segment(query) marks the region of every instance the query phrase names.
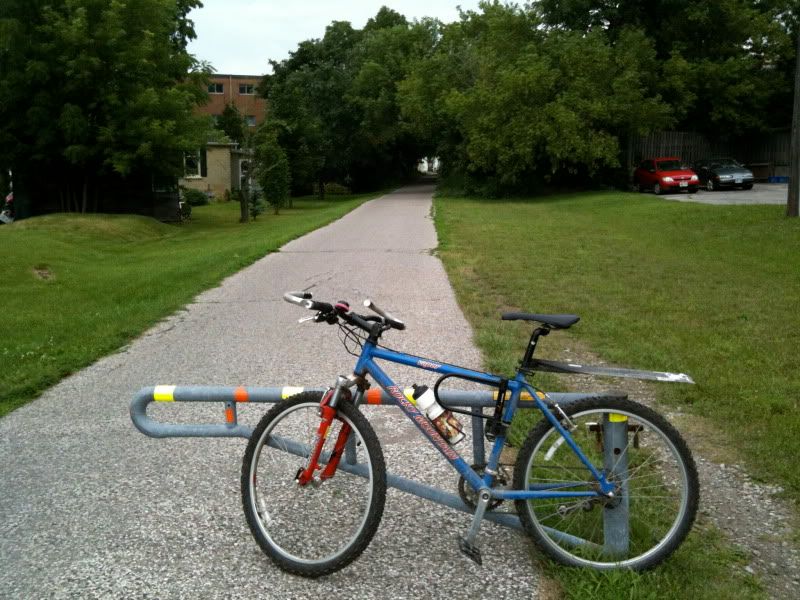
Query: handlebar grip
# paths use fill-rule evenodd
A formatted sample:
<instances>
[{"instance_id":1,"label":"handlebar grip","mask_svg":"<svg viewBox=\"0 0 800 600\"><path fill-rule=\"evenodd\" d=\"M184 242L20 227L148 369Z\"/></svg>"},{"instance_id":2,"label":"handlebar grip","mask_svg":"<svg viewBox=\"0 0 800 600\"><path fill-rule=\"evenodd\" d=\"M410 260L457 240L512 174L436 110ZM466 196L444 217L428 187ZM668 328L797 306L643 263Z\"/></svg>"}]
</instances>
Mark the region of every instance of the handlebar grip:
<instances>
[{"instance_id":1,"label":"handlebar grip","mask_svg":"<svg viewBox=\"0 0 800 600\"><path fill-rule=\"evenodd\" d=\"M299 292L288 292L283 295L283 299L287 302L301 306L307 308L311 308L312 301L311 303L312 294L307 292L297 291Z\"/></svg>"},{"instance_id":2,"label":"handlebar grip","mask_svg":"<svg viewBox=\"0 0 800 600\"><path fill-rule=\"evenodd\" d=\"M383 318L387 324L396 329L401 330L405 330L405 324L401 321L393 317L378 307L369 298L363 302L364 306L372 310Z\"/></svg>"}]
</instances>

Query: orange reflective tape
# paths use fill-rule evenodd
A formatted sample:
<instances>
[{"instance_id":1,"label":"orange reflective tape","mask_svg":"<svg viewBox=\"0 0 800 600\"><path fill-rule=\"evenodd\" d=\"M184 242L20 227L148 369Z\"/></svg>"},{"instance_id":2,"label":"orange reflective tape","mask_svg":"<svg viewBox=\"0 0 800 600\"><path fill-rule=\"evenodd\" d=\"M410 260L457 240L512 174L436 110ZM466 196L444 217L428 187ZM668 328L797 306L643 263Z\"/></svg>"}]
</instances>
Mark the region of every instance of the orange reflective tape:
<instances>
[{"instance_id":1,"label":"orange reflective tape","mask_svg":"<svg viewBox=\"0 0 800 600\"><path fill-rule=\"evenodd\" d=\"M235 389L234 394L234 400L237 402L249 402L249 396L247 391L244 387L240 386Z\"/></svg>"},{"instance_id":2,"label":"orange reflective tape","mask_svg":"<svg viewBox=\"0 0 800 600\"><path fill-rule=\"evenodd\" d=\"M377 404L381 404L382 391L377 388L367 390L366 397L367 404L371 404L375 405Z\"/></svg>"},{"instance_id":3,"label":"orange reflective tape","mask_svg":"<svg viewBox=\"0 0 800 600\"><path fill-rule=\"evenodd\" d=\"M228 423L234 423L235 421L234 411L233 408L229 407L225 409L225 415L227 424Z\"/></svg>"}]
</instances>

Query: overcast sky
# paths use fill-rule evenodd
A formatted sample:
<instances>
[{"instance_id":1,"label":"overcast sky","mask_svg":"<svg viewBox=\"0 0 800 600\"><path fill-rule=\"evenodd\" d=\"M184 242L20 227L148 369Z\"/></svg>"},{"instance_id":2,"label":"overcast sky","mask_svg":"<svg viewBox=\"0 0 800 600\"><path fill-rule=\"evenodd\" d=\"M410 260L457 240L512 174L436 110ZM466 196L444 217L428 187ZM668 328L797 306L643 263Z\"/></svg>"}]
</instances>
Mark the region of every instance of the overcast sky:
<instances>
[{"instance_id":1,"label":"overcast sky","mask_svg":"<svg viewBox=\"0 0 800 600\"><path fill-rule=\"evenodd\" d=\"M323 37L326 26L333 20L348 21L356 28L360 28L385 5L404 15L410 20L427 16L436 17L445 22L454 21L458 18L457 5L466 10L477 9L478 0L237 0L203 0L204 7L190 13L198 37L189 46L189 51L199 59L211 62L217 73L264 75L269 69L268 60L282 60L304 40Z\"/></svg>"}]
</instances>

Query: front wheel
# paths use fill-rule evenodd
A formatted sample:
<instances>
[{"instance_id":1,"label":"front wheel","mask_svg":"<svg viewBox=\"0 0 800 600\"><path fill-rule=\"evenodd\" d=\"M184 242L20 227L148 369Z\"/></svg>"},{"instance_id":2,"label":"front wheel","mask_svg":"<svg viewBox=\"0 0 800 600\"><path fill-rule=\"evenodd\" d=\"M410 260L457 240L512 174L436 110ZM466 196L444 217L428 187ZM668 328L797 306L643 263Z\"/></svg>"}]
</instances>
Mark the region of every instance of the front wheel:
<instances>
[{"instance_id":1,"label":"front wheel","mask_svg":"<svg viewBox=\"0 0 800 600\"><path fill-rule=\"evenodd\" d=\"M299 471L307 466L320 421L320 392L305 392L276 404L261 420L251 436L243 459L241 481L243 507L251 532L262 549L278 567L295 574L310 577L325 575L341 569L357 558L368 545L378 528L383 511L386 492L386 469L378 438L365 418L349 401L340 402L319 461L320 466L326 465L343 426L349 426L351 431L334 477L300 486L296 480Z\"/></svg>"},{"instance_id":2,"label":"front wheel","mask_svg":"<svg viewBox=\"0 0 800 600\"><path fill-rule=\"evenodd\" d=\"M516 508L525 530L542 551L562 564L600 569L627 568L641 570L653 567L667 558L685 538L693 524L699 501L699 485L695 464L688 448L678 433L666 420L651 409L625 399L606 397L576 401L563 408L574 428L570 434L587 459L615 485L614 497L563 497L516 501ZM585 492L599 489L592 475L555 428L544 418L529 434L518 456L514 474L514 489L535 489L553 492ZM561 424L568 428L569 424L565 418Z\"/></svg>"}]
</instances>

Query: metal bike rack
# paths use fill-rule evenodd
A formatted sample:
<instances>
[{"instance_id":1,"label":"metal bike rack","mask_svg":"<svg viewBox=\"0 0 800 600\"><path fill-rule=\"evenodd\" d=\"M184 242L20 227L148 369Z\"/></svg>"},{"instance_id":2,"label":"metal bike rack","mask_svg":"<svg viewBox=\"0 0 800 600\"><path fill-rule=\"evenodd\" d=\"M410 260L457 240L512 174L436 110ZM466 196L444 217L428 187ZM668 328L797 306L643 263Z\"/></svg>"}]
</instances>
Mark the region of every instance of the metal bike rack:
<instances>
[{"instance_id":1,"label":"metal bike rack","mask_svg":"<svg viewBox=\"0 0 800 600\"><path fill-rule=\"evenodd\" d=\"M237 405L241 403L274 403L304 391L325 392L323 388L281 387L160 386L141 388L130 405L131 418L135 426L145 435L156 438L175 437L239 437L249 439L253 428L238 424ZM157 421L146 415L147 406L153 402L224 402L225 424L176 424ZM464 503L458 495L387 472L387 485L463 512L471 514L475 511ZM496 393L487 391L468 391L442 390L438 393L442 402L450 406L469 408L474 415L481 415L484 407L495 407ZM623 554L627 547L628 531L628 515L626 505L624 511L606 511L604 521L606 529L606 551ZM485 464L484 433L484 418L472 416L473 464ZM562 404L586 398L615 396L622 398L627 397L618 393L553 393L546 394L551 401ZM484 518L504 526L520 530L522 526L516 514L487 511ZM366 392L362 405L396 405L396 401L382 390L375 388ZM626 440L627 435L627 422L619 423L610 422L603 425L612 439ZM616 465L616 470L621 473L628 467L613 452L610 443L606 452L606 465ZM357 475L364 475L364 467L346 457L338 468ZM548 528L549 533L575 545L588 544L585 540ZM282 439L279 443L291 453L300 454L305 449L301 443ZM518 406L522 408L536 408L536 404L528 394L523 394Z\"/></svg>"}]
</instances>

